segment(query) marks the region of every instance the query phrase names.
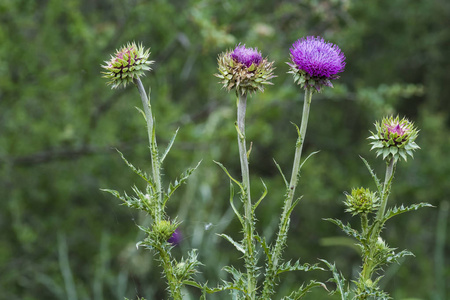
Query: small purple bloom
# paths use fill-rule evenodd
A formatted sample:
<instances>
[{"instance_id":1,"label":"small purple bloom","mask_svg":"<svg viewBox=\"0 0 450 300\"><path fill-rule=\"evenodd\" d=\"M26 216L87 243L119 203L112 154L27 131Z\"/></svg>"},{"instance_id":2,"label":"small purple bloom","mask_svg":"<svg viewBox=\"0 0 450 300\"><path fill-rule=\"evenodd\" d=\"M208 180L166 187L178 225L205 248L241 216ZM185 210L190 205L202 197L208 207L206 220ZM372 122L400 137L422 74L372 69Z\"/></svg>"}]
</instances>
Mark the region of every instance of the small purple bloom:
<instances>
[{"instance_id":1,"label":"small purple bloom","mask_svg":"<svg viewBox=\"0 0 450 300\"><path fill-rule=\"evenodd\" d=\"M240 63L244 64L247 68L251 66L254 62L255 65L259 65L259 64L262 60L262 56L260 52L258 52L257 48L246 48L245 45L238 45L231 54L232 59Z\"/></svg>"},{"instance_id":2,"label":"small purple bloom","mask_svg":"<svg viewBox=\"0 0 450 300\"><path fill-rule=\"evenodd\" d=\"M343 72L346 64L344 55L337 45L331 43L325 42L323 38L319 37L309 36L308 37L297 40L290 49L292 59L299 70L302 70L312 77L333 79L337 73Z\"/></svg>"},{"instance_id":3,"label":"small purple bloom","mask_svg":"<svg viewBox=\"0 0 450 300\"><path fill-rule=\"evenodd\" d=\"M181 240L182 240L182 236L181 231L177 228L170 238L169 237L168 242L175 246L179 244L180 244Z\"/></svg>"},{"instance_id":4,"label":"small purple bloom","mask_svg":"<svg viewBox=\"0 0 450 300\"><path fill-rule=\"evenodd\" d=\"M399 136L401 136L405 134L405 129L400 126L400 124L391 124L393 125L388 126L390 125L387 126L389 133L394 133L398 135Z\"/></svg>"}]
</instances>

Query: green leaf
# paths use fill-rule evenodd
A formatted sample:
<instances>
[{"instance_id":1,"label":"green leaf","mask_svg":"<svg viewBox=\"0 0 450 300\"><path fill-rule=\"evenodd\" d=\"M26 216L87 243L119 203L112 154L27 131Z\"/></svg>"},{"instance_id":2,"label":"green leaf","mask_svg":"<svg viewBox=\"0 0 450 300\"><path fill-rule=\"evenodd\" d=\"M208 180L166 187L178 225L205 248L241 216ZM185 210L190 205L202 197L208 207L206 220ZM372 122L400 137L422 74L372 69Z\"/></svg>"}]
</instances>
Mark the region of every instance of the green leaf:
<instances>
[{"instance_id":1,"label":"green leaf","mask_svg":"<svg viewBox=\"0 0 450 300\"><path fill-rule=\"evenodd\" d=\"M261 178L262 185L263 183L264 191L262 195L259 199L253 206L252 211L254 212L262 200L264 199L268 192L267 187L262 179Z\"/></svg>"},{"instance_id":2,"label":"green leaf","mask_svg":"<svg viewBox=\"0 0 450 300\"><path fill-rule=\"evenodd\" d=\"M320 150L318 151L313 152L307 156L301 164L299 168L300 171L301 169L308 159L314 155L320 152Z\"/></svg>"},{"instance_id":3,"label":"green leaf","mask_svg":"<svg viewBox=\"0 0 450 300\"><path fill-rule=\"evenodd\" d=\"M346 280L344 276L337 270L335 264L332 264L327 261L323 259L318 259L323 262L324 262L332 273L333 274L333 278L331 278L327 281L332 282L336 283L336 290L331 292L330 295L334 294L334 293L338 292L341 297L341 300L346 300L350 299L349 291L345 291Z\"/></svg>"},{"instance_id":4,"label":"green leaf","mask_svg":"<svg viewBox=\"0 0 450 300\"><path fill-rule=\"evenodd\" d=\"M372 177L373 178L377 188L380 197L382 194L382 189L383 189L379 179L378 178L369 164L361 155L360 157L363 161L370 173Z\"/></svg>"},{"instance_id":5,"label":"green leaf","mask_svg":"<svg viewBox=\"0 0 450 300\"><path fill-rule=\"evenodd\" d=\"M174 182L169 184L169 187L166 194L165 193L165 198L163 203L163 207L164 207L169 198L170 198L177 188L178 189L183 183L187 182L186 181L193 172L197 169L201 162L201 160L195 167L187 169L182 175L181 173L180 179L176 179Z\"/></svg>"},{"instance_id":6,"label":"green leaf","mask_svg":"<svg viewBox=\"0 0 450 300\"><path fill-rule=\"evenodd\" d=\"M361 235L358 231L354 229L352 229L348 222L347 225L344 225L340 220L328 218L323 220L329 221L333 223L339 227L348 235L353 237L359 241L364 244L364 241L367 239Z\"/></svg>"},{"instance_id":7,"label":"green leaf","mask_svg":"<svg viewBox=\"0 0 450 300\"><path fill-rule=\"evenodd\" d=\"M243 218L234 205L234 187L231 181L230 182L230 204L235 214L238 218L243 227L245 227Z\"/></svg>"},{"instance_id":8,"label":"green leaf","mask_svg":"<svg viewBox=\"0 0 450 300\"><path fill-rule=\"evenodd\" d=\"M222 168L222 169L228 176L232 181L238 185L243 193L245 192L243 187L242 184L231 176L225 166L219 162L215 161L214 162L218 165Z\"/></svg>"},{"instance_id":9,"label":"green leaf","mask_svg":"<svg viewBox=\"0 0 450 300\"><path fill-rule=\"evenodd\" d=\"M162 164L165 158L169 152L174 142L176 137L179 130L179 128L177 128L173 136L168 145L161 158L160 159L160 163Z\"/></svg>"},{"instance_id":10,"label":"green leaf","mask_svg":"<svg viewBox=\"0 0 450 300\"><path fill-rule=\"evenodd\" d=\"M327 290L328 291L324 283L319 282L312 280L307 284L308 285L302 284L298 290L293 292L288 296L281 298L283 300L294 300L302 298L304 296L313 288L321 286Z\"/></svg>"},{"instance_id":11,"label":"green leaf","mask_svg":"<svg viewBox=\"0 0 450 300\"><path fill-rule=\"evenodd\" d=\"M279 165L275 160L274 158L273 160L282 177L284 182L287 189L289 189L289 186L288 181L287 181L285 176Z\"/></svg>"},{"instance_id":12,"label":"green leaf","mask_svg":"<svg viewBox=\"0 0 450 300\"><path fill-rule=\"evenodd\" d=\"M417 203L419 204L414 204L410 206L406 207L402 205L399 207L394 207L387 210L384 216L382 223L383 224L388 220L393 217L400 214L407 212L416 210L423 207L435 207L428 203Z\"/></svg>"},{"instance_id":13,"label":"green leaf","mask_svg":"<svg viewBox=\"0 0 450 300\"><path fill-rule=\"evenodd\" d=\"M236 249L244 254L245 254L245 250L243 246L239 243L235 241L229 236L225 234L218 234L218 236L220 236L224 238L228 241L233 245L234 245Z\"/></svg>"},{"instance_id":14,"label":"green leaf","mask_svg":"<svg viewBox=\"0 0 450 300\"><path fill-rule=\"evenodd\" d=\"M314 270L319 270L323 271L325 270L317 265L318 264L311 265L307 263L301 265L299 260L298 260L293 264L291 264L291 261L286 262L278 267L277 273L276 274L278 275L285 272L298 271L304 271L306 272Z\"/></svg>"},{"instance_id":15,"label":"green leaf","mask_svg":"<svg viewBox=\"0 0 450 300\"><path fill-rule=\"evenodd\" d=\"M132 169L132 171L138 175L143 179L151 186L153 190L155 190L155 186L153 182L152 178L149 177L147 173L135 167L129 162L127 160L121 152L117 149L116 150L119 154L124 162L128 165L128 167Z\"/></svg>"}]
</instances>

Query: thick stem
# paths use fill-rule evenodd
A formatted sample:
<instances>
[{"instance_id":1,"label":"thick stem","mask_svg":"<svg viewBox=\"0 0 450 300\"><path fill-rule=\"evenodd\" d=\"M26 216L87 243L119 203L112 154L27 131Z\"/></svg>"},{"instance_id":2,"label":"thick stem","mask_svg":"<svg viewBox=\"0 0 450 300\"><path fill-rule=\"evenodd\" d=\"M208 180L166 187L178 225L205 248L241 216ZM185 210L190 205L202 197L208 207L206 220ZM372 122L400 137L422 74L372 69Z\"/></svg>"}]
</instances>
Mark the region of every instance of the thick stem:
<instances>
[{"instance_id":1,"label":"thick stem","mask_svg":"<svg viewBox=\"0 0 450 300\"><path fill-rule=\"evenodd\" d=\"M375 221L375 227L373 231L373 237L376 241L381 231L382 220L384 217L386 207L393 177L395 168L395 161L393 157L390 160L387 164L384 184L382 193L381 198L380 208L378 210Z\"/></svg>"},{"instance_id":2,"label":"thick stem","mask_svg":"<svg viewBox=\"0 0 450 300\"><path fill-rule=\"evenodd\" d=\"M312 96L312 89L308 86L305 91L303 111L299 137L297 141L293 166L289 188L287 196L285 200L276 241L272 255L272 261L268 261L268 269L265 282L264 281L263 298L269 298L272 293L273 295L273 288L279 262L281 257L282 251L286 243L287 235L289 228L290 212L297 185L298 187L301 156L306 134Z\"/></svg>"},{"instance_id":3,"label":"thick stem","mask_svg":"<svg viewBox=\"0 0 450 300\"><path fill-rule=\"evenodd\" d=\"M242 94L238 91L237 108L237 116L238 138L239 152L242 177L242 184L244 191L244 204L245 220L244 237L246 244L246 248L245 261L247 269L248 291L248 295L251 299L255 299L256 291L256 276L255 278L256 267L254 249L254 233L252 205L250 191L250 182L248 160L245 135L245 118L247 97L246 93Z\"/></svg>"},{"instance_id":4,"label":"thick stem","mask_svg":"<svg viewBox=\"0 0 450 300\"><path fill-rule=\"evenodd\" d=\"M360 281L359 288L361 289L371 281L373 270L375 269L373 263L376 253L378 239L382 228L382 221L384 217L386 207L393 177L395 168L395 162L394 158L392 158L387 164L385 178L385 180L381 197L381 204L376 216L375 221L374 229L371 236L368 240L370 244L369 248L370 250L368 254L364 257L363 266L360 276Z\"/></svg>"},{"instance_id":5,"label":"thick stem","mask_svg":"<svg viewBox=\"0 0 450 300\"><path fill-rule=\"evenodd\" d=\"M177 279L174 275L173 265L172 264L169 252L168 251L164 246L159 246L161 247L157 247L161 260L162 265L168 282L170 295L172 296L172 299L177 300L181 300L182 298L181 289L181 285L177 280Z\"/></svg>"},{"instance_id":6,"label":"thick stem","mask_svg":"<svg viewBox=\"0 0 450 300\"><path fill-rule=\"evenodd\" d=\"M151 109L150 98L148 98L142 83L138 77L132 80L136 85L138 89L140 95L146 119L147 125L148 135L150 147L152 168L152 173L153 181L155 182L156 192L158 196L158 213L155 214L156 220L154 221L159 221L163 218L162 214L163 210L162 205L161 180L160 171L160 163L157 149L156 136L154 136L154 122Z\"/></svg>"}]
</instances>

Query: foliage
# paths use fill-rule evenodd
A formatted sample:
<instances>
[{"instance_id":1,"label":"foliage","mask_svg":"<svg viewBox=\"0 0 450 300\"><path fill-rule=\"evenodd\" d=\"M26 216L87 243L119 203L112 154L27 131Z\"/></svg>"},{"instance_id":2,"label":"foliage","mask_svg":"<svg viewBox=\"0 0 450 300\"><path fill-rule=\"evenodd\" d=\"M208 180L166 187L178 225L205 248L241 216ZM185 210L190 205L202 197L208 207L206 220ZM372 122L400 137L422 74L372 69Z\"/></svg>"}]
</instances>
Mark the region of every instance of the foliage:
<instances>
[{"instance_id":1,"label":"foliage","mask_svg":"<svg viewBox=\"0 0 450 300\"><path fill-rule=\"evenodd\" d=\"M100 76L100 65L112 50L130 40L150 46L155 63L153 72L143 79L151 81L155 115L162 144L167 144L178 127L177 144L164 161L163 182L180 174L183 166L192 165L203 159L199 172L192 173L188 185L181 187L168 203L168 211L179 216L185 239L173 251L178 260L186 249L197 248L202 262L215 268L203 268L196 278L213 286L229 275L217 268L236 260L240 254L233 246L215 234L236 232L240 225L227 201L229 186L222 186L223 179L212 159L221 161L233 175L237 174L235 128L228 126L234 115L226 93L217 89L216 66L217 53L235 46L239 41L266 51L275 62L274 88L249 101L248 140L254 142L250 164L255 183L261 177L271 194L258 207L257 216L261 223L270 225L263 230L262 239L272 237L277 228L273 215L282 200L271 196L284 194L285 186L276 165L256 163L274 158L282 170L288 170L292 154L283 144L298 137L287 121L299 122L298 90L288 82L288 48L299 36L319 35L340 45L348 60L345 73L332 91L324 91L313 104L305 152L322 151L301 169L309 184L300 187L303 199L292 213L290 241L284 253L288 259L312 262L319 256L335 262L345 278L352 279L360 258L347 247L326 247L324 238L339 236L338 228L321 220L328 217L343 219L344 210L337 196L350 186L365 186L371 179L360 175L367 171L355 158L358 154L368 158L365 138L373 120L388 114L400 114L412 119L421 131L418 140L422 150L396 173L396 187L391 195L397 205L427 202L439 208L415 212L411 218L397 217L385 232L386 242L414 250L415 264L388 267L380 284L395 300L410 297L443 300L448 292L442 284L448 282L449 267L443 249L448 249L448 237L437 239L434 233L448 229L448 222L437 222L438 211L449 193L450 109L449 62L447 52L450 40L449 23L450 4L445 0L425 1L281 1L117 1L21 1L4 0L0 4L0 148L1 180L0 225L2 236L0 251L0 299L134 299L138 296L150 299L161 299L165 293L158 266L134 244L143 238L135 234L137 224L145 227L145 215L130 212L97 188L111 186L130 195L129 187L145 188L143 181L126 167L114 149L119 149L130 162L148 172L147 136L141 130L142 119L132 107L139 105L129 90L107 91ZM280 293L289 294L292 283L306 280L302 272L281 274ZM323 289L315 289L305 299L329 299ZM328 275L317 272L317 279L324 282ZM262 187L254 184L252 193L259 193Z\"/></svg>"}]
</instances>

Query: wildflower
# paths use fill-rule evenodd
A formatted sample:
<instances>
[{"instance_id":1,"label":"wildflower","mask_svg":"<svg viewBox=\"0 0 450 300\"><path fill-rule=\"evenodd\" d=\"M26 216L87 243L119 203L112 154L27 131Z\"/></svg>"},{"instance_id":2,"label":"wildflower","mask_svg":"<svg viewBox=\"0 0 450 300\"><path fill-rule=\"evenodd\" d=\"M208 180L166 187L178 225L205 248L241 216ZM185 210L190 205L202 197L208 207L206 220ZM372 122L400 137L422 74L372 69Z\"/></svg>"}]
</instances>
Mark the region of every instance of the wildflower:
<instances>
[{"instance_id":1,"label":"wildflower","mask_svg":"<svg viewBox=\"0 0 450 300\"><path fill-rule=\"evenodd\" d=\"M365 189L361 187L357 189L352 189L351 194L346 194L346 200L344 203L347 207L346 212L352 213L353 216L359 214L367 214L373 212L379 205L378 200L379 200L375 193L370 191L369 189Z\"/></svg>"},{"instance_id":2,"label":"wildflower","mask_svg":"<svg viewBox=\"0 0 450 300\"><path fill-rule=\"evenodd\" d=\"M149 49L145 50L142 45L137 45L133 42L128 44L117 50L115 55L111 56L111 60L105 62L106 65L101 65L105 70L103 78L106 78L110 80L107 84L111 84L113 89L121 85L125 86L133 81L133 79L141 77L145 71L151 70L150 66L153 62L148 59L150 54Z\"/></svg>"},{"instance_id":3,"label":"wildflower","mask_svg":"<svg viewBox=\"0 0 450 300\"><path fill-rule=\"evenodd\" d=\"M371 150L376 149L377 156L382 154L384 159L389 158L387 159L393 158L396 162L400 157L407 161L407 155L413 156L413 151L421 148L414 142L418 135L418 130L413 126L415 125L404 117L401 121L398 116L395 118L391 117L386 117L380 122L375 122L376 133L370 132L373 134L368 138L375 141L371 142L372 147Z\"/></svg>"},{"instance_id":4,"label":"wildflower","mask_svg":"<svg viewBox=\"0 0 450 300\"><path fill-rule=\"evenodd\" d=\"M308 36L308 37L297 40L290 49L292 63L288 63L291 69L289 73L293 73L295 82L303 88L309 87L313 87L319 92L322 86L326 86L333 87L331 80L339 78L338 73L343 72L346 64L344 54L337 45L324 41L324 39L320 37Z\"/></svg>"},{"instance_id":5,"label":"wildflower","mask_svg":"<svg viewBox=\"0 0 450 300\"><path fill-rule=\"evenodd\" d=\"M224 87L229 91L234 88L239 92L243 94L249 92L264 91L264 85L272 84L269 80L273 78L273 62L268 62L267 58L263 58L260 52L255 48L248 48L244 45L237 45L234 50L225 52L219 55L218 60L218 66L219 74L214 74L220 79Z\"/></svg>"},{"instance_id":6,"label":"wildflower","mask_svg":"<svg viewBox=\"0 0 450 300\"><path fill-rule=\"evenodd\" d=\"M182 240L182 236L181 231L177 228L173 233L171 237L168 239L168 243L169 243L175 246L179 244L180 244L181 240Z\"/></svg>"},{"instance_id":7,"label":"wildflower","mask_svg":"<svg viewBox=\"0 0 450 300\"><path fill-rule=\"evenodd\" d=\"M155 242L160 243L169 242L169 240L174 234L176 230L179 223L173 222L171 222L167 220L160 220L162 221L158 221L153 224L152 230L149 234L150 238Z\"/></svg>"}]
</instances>

